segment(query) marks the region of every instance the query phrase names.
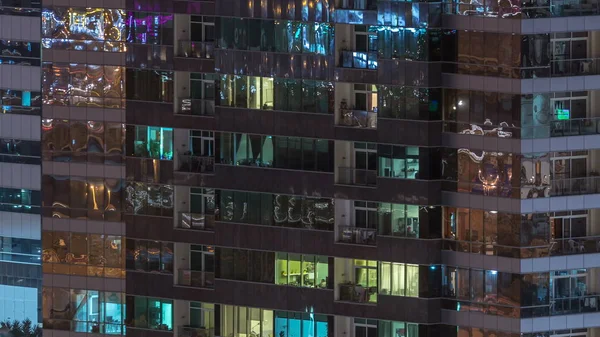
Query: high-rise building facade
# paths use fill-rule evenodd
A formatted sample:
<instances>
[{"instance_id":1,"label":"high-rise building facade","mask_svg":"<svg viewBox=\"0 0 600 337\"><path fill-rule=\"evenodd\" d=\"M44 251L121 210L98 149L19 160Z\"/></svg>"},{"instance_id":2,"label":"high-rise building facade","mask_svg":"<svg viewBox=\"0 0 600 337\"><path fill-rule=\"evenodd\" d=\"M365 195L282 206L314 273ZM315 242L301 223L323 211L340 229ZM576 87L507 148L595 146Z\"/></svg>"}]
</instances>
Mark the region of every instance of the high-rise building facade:
<instances>
[{"instance_id":1,"label":"high-rise building facade","mask_svg":"<svg viewBox=\"0 0 600 337\"><path fill-rule=\"evenodd\" d=\"M596 0L573 0L417 2L384 0L43 0L38 41L19 31L5 38L5 21L21 19L22 11L0 2L9 19L0 18L0 38L41 44L41 79L27 78L12 69L39 69L40 63L0 65L0 90L21 90L20 105L39 119L28 125L14 103L0 118L1 138L41 142L39 183L27 173L30 163L1 163L0 188L38 191L38 214L38 233L28 232L32 240L41 240L43 280L40 305L44 334L57 337L87 333L144 337L600 337L600 113L600 3ZM0 227L14 240L21 215L11 209Z\"/></svg>"},{"instance_id":2,"label":"high-rise building facade","mask_svg":"<svg viewBox=\"0 0 600 337\"><path fill-rule=\"evenodd\" d=\"M1 101L0 114L0 321L1 325L17 321L19 326L28 321L23 331L28 332L42 321L41 305L42 301L41 220L41 131L40 127L42 99L41 92L41 48L40 25L41 4L40 0L0 0L0 97Z\"/></svg>"}]
</instances>

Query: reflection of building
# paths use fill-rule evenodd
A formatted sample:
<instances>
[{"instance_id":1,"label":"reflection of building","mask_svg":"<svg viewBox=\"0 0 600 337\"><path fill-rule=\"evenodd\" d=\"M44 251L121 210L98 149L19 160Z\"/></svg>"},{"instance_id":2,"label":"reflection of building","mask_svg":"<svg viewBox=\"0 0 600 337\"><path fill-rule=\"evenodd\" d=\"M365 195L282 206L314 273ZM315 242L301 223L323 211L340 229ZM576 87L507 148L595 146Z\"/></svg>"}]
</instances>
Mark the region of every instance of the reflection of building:
<instances>
[{"instance_id":1,"label":"reflection of building","mask_svg":"<svg viewBox=\"0 0 600 337\"><path fill-rule=\"evenodd\" d=\"M600 130L594 111L598 98L598 31L582 31L598 22L598 3L524 2L420 2L353 0L299 0L107 1L96 3L46 3L41 11L42 87L40 94L1 92L25 114L43 104L41 126L42 194L26 193L27 207L41 202L42 318L46 332L202 337L438 337L596 337L600 330L600 240L597 226L599 185L596 177ZM30 54L23 43L5 48L12 54ZM13 149L21 145L9 140L0 149Z\"/></svg>"}]
</instances>

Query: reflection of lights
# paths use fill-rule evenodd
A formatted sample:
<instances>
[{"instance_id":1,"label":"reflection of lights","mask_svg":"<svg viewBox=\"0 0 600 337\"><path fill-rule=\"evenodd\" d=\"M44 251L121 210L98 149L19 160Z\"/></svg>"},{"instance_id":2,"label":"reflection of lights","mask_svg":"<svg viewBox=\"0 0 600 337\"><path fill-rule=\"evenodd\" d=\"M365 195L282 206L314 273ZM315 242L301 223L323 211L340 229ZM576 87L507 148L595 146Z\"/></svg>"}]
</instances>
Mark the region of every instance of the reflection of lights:
<instances>
[{"instance_id":1,"label":"reflection of lights","mask_svg":"<svg viewBox=\"0 0 600 337\"><path fill-rule=\"evenodd\" d=\"M488 135L496 133L499 138L512 138L512 132L504 131L502 126L494 128L490 130L485 130L481 127L477 125L473 124L470 125L471 129L466 129L459 132L460 134L479 135ZM491 124L485 124L486 123L483 124L487 126Z\"/></svg>"},{"instance_id":2,"label":"reflection of lights","mask_svg":"<svg viewBox=\"0 0 600 337\"><path fill-rule=\"evenodd\" d=\"M76 41L122 41L124 37L126 12L121 9L114 9L92 8L82 9L70 8L64 12L48 9L44 9L42 13L42 33L45 38L52 38L51 40L46 39L45 43L51 45L53 41L72 43ZM72 38L74 40L66 40Z\"/></svg>"},{"instance_id":3,"label":"reflection of lights","mask_svg":"<svg viewBox=\"0 0 600 337\"><path fill-rule=\"evenodd\" d=\"M489 213L493 214L497 214L499 212L497 211L489 211Z\"/></svg>"},{"instance_id":4,"label":"reflection of lights","mask_svg":"<svg viewBox=\"0 0 600 337\"><path fill-rule=\"evenodd\" d=\"M464 104L462 100L459 100L458 103L459 106L462 106Z\"/></svg>"},{"instance_id":5,"label":"reflection of lights","mask_svg":"<svg viewBox=\"0 0 600 337\"><path fill-rule=\"evenodd\" d=\"M496 270L492 270L489 272L493 275L496 275L498 272Z\"/></svg>"},{"instance_id":6,"label":"reflection of lights","mask_svg":"<svg viewBox=\"0 0 600 337\"><path fill-rule=\"evenodd\" d=\"M42 119L42 130L45 131L51 130L53 126L53 119Z\"/></svg>"},{"instance_id":7,"label":"reflection of lights","mask_svg":"<svg viewBox=\"0 0 600 337\"><path fill-rule=\"evenodd\" d=\"M478 172L478 178L483 184L484 193L490 193L488 192L494 189L495 189L500 178L498 174L495 175L495 178L494 176L490 174L489 178L482 174L481 168Z\"/></svg>"},{"instance_id":8,"label":"reflection of lights","mask_svg":"<svg viewBox=\"0 0 600 337\"><path fill-rule=\"evenodd\" d=\"M98 186L93 185L95 184L90 184L90 188L92 193L93 206L93 210L98 210L98 206L97 202L96 193L98 189Z\"/></svg>"}]
</instances>

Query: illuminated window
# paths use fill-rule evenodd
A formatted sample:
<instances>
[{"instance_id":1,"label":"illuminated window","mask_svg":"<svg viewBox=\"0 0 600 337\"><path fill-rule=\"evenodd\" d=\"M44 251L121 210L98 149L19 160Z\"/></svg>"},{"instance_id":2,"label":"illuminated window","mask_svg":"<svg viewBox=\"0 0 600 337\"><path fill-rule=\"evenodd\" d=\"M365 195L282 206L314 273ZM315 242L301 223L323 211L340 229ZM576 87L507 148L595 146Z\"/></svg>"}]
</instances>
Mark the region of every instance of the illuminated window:
<instances>
[{"instance_id":1,"label":"illuminated window","mask_svg":"<svg viewBox=\"0 0 600 337\"><path fill-rule=\"evenodd\" d=\"M98 333L114 335L120 335L124 334L124 329L123 324L125 319L124 315L125 311L124 294L116 292L106 292L93 290L89 290L54 288L43 288L42 294L43 300L42 312L43 314L44 326L50 329L64 330L77 332Z\"/></svg>"},{"instance_id":2,"label":"illuminated window","mask_svg":"<svg viewBox=\"0 0 600 337\"><path fill-rule=\"evenodd\" d=\"M419 266L415 265L399 263L380 262L379 269L379 290L380 294L387 295L417 297L419 296Z\"/></svg>"},{"instance_id":3,"label":"illuminated window","mask_svg":"<svg viewBox=\"0 0 600 337\"><path fill-rule=\"evenodd\" d=\"M418 324L412 324L404 322L387 321L380 320L378 323L378 337L419 337L419 328Z\"/></svg>"},{"instance_id":4,"label":"illuminated window","mask_svg":"<svg viewBox=\"0 0 600 337\"><path fill-rule=\"evenodd\" d=\"M134 128L133 155L137 157L151 158L165 160L173 160L173 128L138 126L130 126L127 128Z\"/></svg>"},{"instance_id":5,"label":"illuminated window","mask_svg":"<svg viewBox=\"0 0 600 337\"><path fill-rule=\"evenodd\" d=\"M127 319L128 325L139 328L146 328L156 330L162 330L171 331L173 328L173 301L169 300L143 297L141 296L127 296Z\"/></svg>"},{"instance_id":6,"label":"illuminated window","mask_svg":"<svg viewBox=\"0 0 600 337\"><path fill-rule=\"evenodd\" d=\"M307 308L308 313L297 313L281 311L275 311L274 332L276 337L325 337L330 336L329 331L328 317L324 315L314 314L312 307Z\"/></svg>"},{"instance_id":7,"label":"illuminated window","mask_svg":"<svg viewBox=\"0 0 600 337\"><path fill-rule=\"evenodd\" d=\"M378 145L377 153L379 164L379 176L382 177L412 179L418 179L419 167L419 147L409 147L386 145Z\"/></svg>"},{"instance_id":8,"label":"illuminated window","mask_svg":"<svg viewBox=\"0 0 600 337\"><path fill-rule=\"evenodd\" d=\"M323 256L304 255L298 254L276 253L275 260L275 284L316 288L327 288L328 282L328 258Z\"/></svg>"}]
</instances>

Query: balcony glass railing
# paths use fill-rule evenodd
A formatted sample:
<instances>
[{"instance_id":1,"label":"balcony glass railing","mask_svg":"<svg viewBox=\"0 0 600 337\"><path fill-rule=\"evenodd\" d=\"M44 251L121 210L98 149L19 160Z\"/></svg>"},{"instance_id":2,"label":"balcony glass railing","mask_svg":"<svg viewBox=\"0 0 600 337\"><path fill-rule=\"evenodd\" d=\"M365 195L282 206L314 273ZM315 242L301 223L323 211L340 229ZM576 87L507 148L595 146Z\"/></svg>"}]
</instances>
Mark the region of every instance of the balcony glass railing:
<instances>
[{"instance_id":1,"label":"balcony glass railing","mask_svg":"<svg viewBox=\"0 0 600 337\"><path fill-rule=\"evenodd\" d=\"M377 128L377 113L375 112L356 110L340 109L340 118L339 125L344 126L356 127L360 128L375 129Z\"/></svg>"},{"instance_id":2,"label":"balcony glass railing","mask_svg":"<svg viewBox=\"0 0 600 337\"><path fill-rule=\"evenodd\" d=\"M584 58L586 59L581 59L551 60L549 66L537 67L527 67L521 68L521 77L524 78L553 77L574 76L597 75L600 71L600 59L596 58Z\"/></svg>"},{"instance_id":3,"label":"balcony glass railing","mask_svg":"<svg viewBox=\"0 0 600 337\"><path fill-rule=\"evenodd\" d=\"M178 51L177 56L180 57L190 58L209 59L214 59L214 42L183 41L178 41Z\"/></svg>"},{"instance_id":4,"label":"balcony glass railing","mask_svg":"<svg viewBox=\"0 0 600 337\"><path fill-rule=\"evenodd\" d=\"M552 315L557 315L579 313L595 312L599 311L600 305L600 295L596 294L590 294L583 296L578 297L560 298L555 298L551 300L551 305L550 307Z\"/></svg>"},{"instance_id":5,"label":"balcony glass railing","mask_svg":"<svg viewBox=\"0 0 600 337\"><path fill-rule=\"evenodd\" d=\"M180 326L177 331L178 331L177 337L214 337L214 329L212 328L200 328L185 326Z\"/></svg>"},{"instance_id":6,"label":"balcony glass railing","mask_svg":"<svg viewBox=\"0 0 600 337\"><path fill-rule=\"evenodd\" d=\"M442 72L447 73L496 77L522 79L545 78L551 78L571 76L577 76L596 75L600 74L600 58L583 58L581 59L553 59L546 64L542 65L515 67L505 65L493 64L484 64L483 61L475 60L471 62L442 62Z\"/></svg>"},{"instance_id":7,"label":"balcony glass railing","mask_svg":"<svg viewBox=\"0 0 600 337\"><path fill-rule=\"evenodd\" d=\"M348 167L338 167L338 183L344 185L352 185L373 186L377 186L377 171L373 170L369 170L359 169Z\"/></svg>"},{"instance_id":8,"label":"balcony glass railing","mask_svg":"<svg viewBox=\"0 0 600 337\"><path fill-rule=\"evenodd\" d=\"M588 237L579 237L565 238L555 239L551 240L550 245L550 256L569 255L575 254L594 253L600 253L600 236L590 236Z\"/></svg>"},{"instance_id":9,"label":"balcony glass railing","mask_svg":"<svg viewBox=\"0 0 600 337\"><path fill-rule=\"evenodd\" d=\"M518 127L512 126L507 123L502 123L499 125L495 125L490 122L488 123L471 123L451 121L445 120L447 121L443 121L443 132L471 135L504 138L519 138L521 129Z\"/></svg>"},{"instance_id":10,"label":"balcony glass railing","mask_svg":"<svg viewBox=\"0 0 600 337\"><path fill-rule=\"evenodd\" d=\"M543 317L574 314L600 312L600 294L587 294L579 296L556 298L558 297L548 297L546 293L547 289L540 287L540 297L536 297L536 301L545 302L545 304L529 306L512 306L501 302L495 303L496 298L490 296L485 302L450 300L446 300L442 302L442 308L447 310L460 311L480 312L486 314L502 317L525 318ZM455 297L454 291L444 291L445 296ZM464 297L469 297L469 291L461 295ZM531 291L537 294L538 288Z\"/></svg>"},{"instance_id":11,"label":"balcony glass railing","mask_svg":"<svg viewBox=\"0 0 600 337\"><path fill-rule=\"evenodd\" d=\"M554 179L550 181L550 196L567 196L572 195L593 194L600 193L600 176L591 176L589 177L576 178L562 179Z\"/></svg>"},{"instance_id":12,"label":"balcony glass railing","mask_svg":"<svg viewBox=\"0 0 600 337\"><path fill-rule=\"evenodd\" d=\"M373 10L377 9L377 0L339 0L337 8L342 9L365 10Z\"/></svg>"},{"instance_id":13,"label":"balcony glass railing","mask_svg":"<svg viewBox=\"0 0 600 337\"><path fill-rule=\"evenodd\" d=\"M215 220L215 214L204 214L185 212L180 212L179 215L179 220L178 227L183 229L187 229L202 230L210 231L214 230Z\"/></svg>"},{"instance_id":14,"label":"balcony glass railing","mask_svg":"<svg viewBox=\"0 0 600 337\"><path fill-rule=\"evenodd\" d=\"M178 272L178 285L185 286L201 288L214 288L214 282L215 276L214 272L198 271L193 270L179 269Z\"/></svg>"},{"instance_id":15,"label":"balcony glass railing","mask_svg":"<svg viewBox=\"0 0 600 337\"><path fill-rule=\"evenodd\" d=\"M547 125L539 125L532 127L519 127L505 123L501 123L501 125L494 125L491 123L472 123L449 121L443 121L443 132L462 134L475 135L490 137L525 139L548 138L574 136L591 135L600 134L600 117L592 117L590 118L582 118L550 121Z\"/></svg>"},{"instance_id":16,"label":"balcony glass railing","mask_svg":"<svg viewBox=\"0 0 600 337\"><path fill-rule=\"evenodd\" d=\"M198 156L191 154L178 154L178 166L176 170L180 172L203 173L214 173L214 168L215 158L211 156Z\"/></svg>"},{"instance_id":17,"label":"balcony glass railing","mask_svg":"<svg viewBox=\"0 0 600 337\"><path fill-rule=\"evenodd\" d=\"M505 6L477 4L459 1L447 1L443 3L444 14L460 15L494 17L511 18L524 18L528 19L558 17L580 16L599 15L600 11L599 0L572 1L566 0L553 0L549 1L525 2L520 6L511 4L507 2Z\"/></svg>"},{"instance_id":18,"label":"balcony glass railing","mask_svg":"<svg viewBox=\"0 0 600 337\"><path fill-rule=\"evenodd\" d=\"M533 246L528 246L524 247L501 245L496 242L497 238L488 238L487 242L444 239L443 243L443 249L448 250L469 253L519 258L535 258L553 256L561 256L579 254L583 254L600 253L600 236L586 236L582 237L558 238L547 240L545 243Z\"/></svg>"},{"instance_id":19,"label":"balcony glass railing","mask_svg":"<svg viewBox=\"0 0 600 337\"><path fill-rule=\"evenodd\" d=\"M350 302L365 303L377 303L377 287L365 287L361 285L349 284L339 284L339 295L340 301Z\"/></svg>"},{"instance_id":20,"label":"balcony glass railing","mask_svg":"<svg viewBox=\"0 0 600 337\"><path fill-rule=\"evenodd\" d=\"M340 53L340 62L339 66L343 68L369 69L374 70L378 69L377 52L368 52L346 51L342 50Z\"/></svg>"},{"instance_id":21,"label":"balcony glass railing","mask_svg":"<svg viewBox=\"0 0 600 337\"><path fill-rule=\"evenodd\" d=\"M180 100L178 113L183 115L206 116L214 116L215 112L215 103L214 99L200 99L188 98L184 98Z\"/></svg>"},{"instance_id":22,"label":"balcony glass railing","mask_svg":"<svg viewBox=\"0 0 600 337\"><path fill-rule=\"evenodd\" d=\"M584 294L586 295L567 297L550 297L549 301L550 305L521 307L520 310L521 311L520 318L526 318L541 317L585 313L600 312L600 294Z\"/></svg>"},{"instance_id":23,"label":"balcony glass railing","mask_svg":"<svg viewBox=\"0 0 600 337\"><path fill-rule=\"evenodd\" d=\"M371 245L376 245L376 239L377 231L376 229L347 226L342 225L338 226L339 234L339 242L356 244Z\"/></svg>"}]
</instances>

